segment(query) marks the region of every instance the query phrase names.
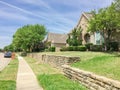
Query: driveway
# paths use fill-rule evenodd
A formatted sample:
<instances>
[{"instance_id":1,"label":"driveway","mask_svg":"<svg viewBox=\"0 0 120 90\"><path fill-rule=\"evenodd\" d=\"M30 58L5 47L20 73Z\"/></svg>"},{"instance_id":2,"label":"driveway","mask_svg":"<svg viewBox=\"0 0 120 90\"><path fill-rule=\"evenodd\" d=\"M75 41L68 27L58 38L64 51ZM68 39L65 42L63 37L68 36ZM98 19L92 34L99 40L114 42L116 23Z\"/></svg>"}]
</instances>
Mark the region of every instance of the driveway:
<instances>
[{"instance_id":1,"label":"driveway","mask_svg":"<svg viewBox=\"0 0 120 90\"><path fill-rule=\"evenodd\" d=\"M2 71L9 63L11 59L12 58L4 58L4 53L0 53L0 71Z\"/></svg>"}]
</instances>

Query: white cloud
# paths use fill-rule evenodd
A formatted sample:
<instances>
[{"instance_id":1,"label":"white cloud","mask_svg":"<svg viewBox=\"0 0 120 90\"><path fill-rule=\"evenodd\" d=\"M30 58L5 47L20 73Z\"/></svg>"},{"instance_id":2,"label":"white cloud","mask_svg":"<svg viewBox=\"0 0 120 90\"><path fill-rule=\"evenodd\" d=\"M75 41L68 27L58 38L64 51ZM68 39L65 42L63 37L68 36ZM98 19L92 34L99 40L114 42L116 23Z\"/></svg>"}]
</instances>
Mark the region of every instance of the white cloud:
<instances>
[{"instance_id":1,"label":"white cloud","mask_svg":"<svg viewBox=\"0 0 120 90\"><path fill-rule=\"evenodd\" d=\"M72 24L73 22L69 19L63 17L62 14L59 14L60 13L54 12L54 13L52 13L52 15L51 15L52 17L49 17L51 13L49 14L48 13L44 13L44 15L41 15L39 13L36 13L36 12L31 12L27 10L18 7L13 5L2 1L0 1L0 3L1 3L17 10L21 11L21 12L31 15L31 16L35 16L35 17L42 18L43 20L48 21L49 23L54 22L56 25L63 25L61 23L57 23L58 20L61 20L62 21L63 20L63 23L65 21L68 22ZM13 14L6 14L8 18L9 17L9 15L12 17L16 17L21 15L14 16ZM60 17L57 17L57 18L54 17L54 14L56 14L59 15ZM55 23L53 20L57 20ZM40 11L40 13L44 11ZM60 18L62 18L60 19ZM36 14L35 13L36 13ZM12 16L13 15L13 16ZM25 18L25 17L24 17ZM32 18L31 18L32 19ZM61 20L62 19L62 20ZM64 19L64 20L63 19Z\"/></svg>"},{"instance_id":2,"label":"white cloud","mask_svg":"<svg viewBox=\"0 0 120 90\"><path fill-rule=\"evenodd\" d=\"M12 39L10 38L12 37L6 36L0 36L0 48L5 48L3 47L10 44Z\"/></svg>"},{"instance_id":3,"label":"white cloud","mask_svg":"<svg viewBox=\"0 0 120 90\"><path fill-rule=\"evenodd\" d=\"M3 40L1 41L6 40L10 39L10 37L8 36L0 36L0 40Z\"/></svg>"},{"instance_id":4,"label":"white cloud","mask_svg":"<svg viewBox=\"0 0 120 90\"><path fill-rule=\"evenodd\" d=\"M18 2L23 3L34 5L40 6L44 7L48 9L52 9L51 8L47 3L42 0L18 0Z\"/></svg>"},{"instance_id":5,"label":"white cloud","mask_svg":"<svg viewBox=\"0 0 120 90\"><path fill-rule=\"evenodd\" d=\"M102 6L102 7L105 6L110 5L113 0L73 0L75 1L71 0L50 0L50 2L58 4L61 4L69 6L76 8L83 6L85 6L89 7L93 5Z\"/></svg>"},{"instance_id":6,"label":"white cloud","mask_svg":"<svg viewBox=\"0 0 120 90\"><path fill-rule=\"evenodd\" d=\"M28 18L24 16L14 12L8 12L4 10L5 11L1 10L0 11L0 18L1 16L3 20L5 18L6 19L19 20L28 20Z\"/></svg>"},{"instance_id":7,"label":"white cloud","mask_svg":"<svg viewBox=\"0 0 120 90\"><path fill-rule=\"evenodd\" d=\"M0 2L2 4L7 5L7 6L15 9L27 14L37 17L47 19L43 16L41 16L32 12L29 11L18 7L14 5L1 1Z\"/></svg>"}]
</instances>

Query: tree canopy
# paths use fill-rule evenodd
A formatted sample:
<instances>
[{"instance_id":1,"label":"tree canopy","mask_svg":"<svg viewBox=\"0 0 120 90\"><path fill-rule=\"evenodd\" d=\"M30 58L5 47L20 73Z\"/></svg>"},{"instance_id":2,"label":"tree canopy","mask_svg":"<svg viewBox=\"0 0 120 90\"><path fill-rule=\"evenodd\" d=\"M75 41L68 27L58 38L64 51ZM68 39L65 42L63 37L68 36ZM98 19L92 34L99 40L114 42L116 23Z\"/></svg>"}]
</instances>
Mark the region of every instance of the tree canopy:
<instances>
[{"instance_id":1,"label":"tree canopy","mask_svg":"<svg viewBox=\"0 0 120 90\"><path fill-rule=\"evenodd\" d=\"M26 51L27 50L33 50L38 47L38 44L42 42L42 41L45 37L45 36L47 33L45 26L36 24L37 25L26 25L22 27L17 30L13 37L13 44L16 50L17 49L21 49Z\"/></svg>"},{"instance_id":2,"label":"tree canopy","mask_svg":"<svg viewBox=\"0 0 120 90\"><path fill-rule=\"evenodd\" d=\"M82 29L80 28L76 29L75 27L69 35L68 33L68 38L66 42L70 45L68 46L77 46L82 44L81 35Z\"/></svg>"},{"instance_id":3,"label":"tree canopy","mask_svg":"<svg viewBox=\"0 0 120 90\"><path fill-rule=\"evenodd\" d=\"M14 47L13 44L11 44L4 47L5 52L6 51L14 51Z\"/></svg>"},{"instance_id":4,"label":"tree canopy","mask_svg":"<svg viewBox=\"0 0 120 90\"><path fill-rule=\"evenodd\" d=\"M111 36L112 38L112 33L115 32L117 31L115 30L120 30L120 13L118 13L118 11L119 9L120 10L119 8L118 10L118 6L118 4L117 6L119 0L116 0L115 2L110 5L112 6L108 6L110 7L100 9L97 13L97 11L93 11L92 14L93 14L93 18L89 21L89 25L88 30L92 32L99 31L103 33L105 43L106 47L107 47L107 46L110 41Z\"/></svg>"},{"instance_id":5,"label":"tree canopy","mask_svg":"<svg viewBox=\"0 0 120 90\"><path fill-rule=\"evenodd\" d=\"M114 0L115 6L117 11L120 12L120 0Z\"/></svg>"}]
</instances>

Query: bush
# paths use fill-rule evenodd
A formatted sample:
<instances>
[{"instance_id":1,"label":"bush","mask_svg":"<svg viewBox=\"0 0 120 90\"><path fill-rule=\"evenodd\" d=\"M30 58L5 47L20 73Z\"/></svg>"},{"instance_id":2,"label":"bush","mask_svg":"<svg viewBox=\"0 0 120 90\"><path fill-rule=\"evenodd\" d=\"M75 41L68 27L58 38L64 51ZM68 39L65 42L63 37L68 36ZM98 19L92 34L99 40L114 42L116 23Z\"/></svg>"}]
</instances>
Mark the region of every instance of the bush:
<instances>
[{"instance_id":1,"label":"bush","mask_svg":"<svg viewBox=\"0 0 120 90\"><path fill-rule=\"evenodd\" d=\"M48 51L55 52L56 48L56 47L53 46L48 49L50 50Z\"/></svg>"},{"instance_id":2,"label":"bush","mask_svg":"<svg viewBox=\"0 0 120 90\"><path fill-rule=\"evenodd\" d=\"M90 46L94 44L92 43L87 43L86 45L85 43L86 49L88 49L90 52Z\"/></svg>"},{"instance_id":3,"label":"bush","mask_svg":"<svg viewBox=\"0 0 120 90\"><path fill-rule=\"evenodd\" d=\"M118 51L119 49L119 43L117 42L110 42L109 45L109 50L112 51Z\"/></svg>"},{"instance_id":4,"label":"bush","mask_svg":"<svg viewBox=\"0 0 120 90\"><path fill-rule=\"evenodd\" d=\"M82 46L75 46L63 47L59 50L61 51L86 51L86 47L81 45Z\"/></svg>"},{"instance_id":5,"label":"bush","mask_svg":"<svg viewBox=\"0 0 120 90\"><path fill-rule=\"evenodd\" d=\"M78 48L78 46L73 46L73 51L79 51Z\"/></svg>"},{"instance_id":6,"label":"bush","mask_svg":"<svg viewBox=\"0 0 120 90\"><path fill-rule=\"evenodd\" d=\"M68 47L63 47L59 50L62 51L68 51Z\"/></svg>"},{"instance_id":7,"label":"bush","mask_svg":"<svg viewBox=\"0 0 120 90\"><path fill-rule=\"evenodd\" d=\"M90 45L90 50L93 51L102 51L103 45Z\"/></svg>"},{"instance_id":8,"label":"bush","mask_svg":"<svg viewBox=\"0 0 120 90\"><path fill-rule=\"evenodd\" d=\"M27 53L26 52L22 52L21 55L22 56L27 56Z\"/></svg>"},{"instance_id":9,"label":"bush","mask_svg":"<svg viewBox=\"0 0 120 90\"><path fill-rule=\"evenodd\" d=\"M69 46L68 49L68 51L73 51L73 46Z\"/></svg>"},{"instance_id":10,"label":"bush","mask_svg":"<svg viewBox=\"0 0 120 90\"><path fill-rule=\"evenodd\" d=\"M81 46L83 45L79 46L78 47L78 51L86 51L86 46Z\"/></svg>"},{"instance_id":11,"label":"bush","mask_svg":"<svg viewBox=\"0 0 120 90\"><path fill-rule=\"evenodd\" d=\"M49 49L46 49L43 51L48 52L49 52Z\"/></svg>"}]
</instances>

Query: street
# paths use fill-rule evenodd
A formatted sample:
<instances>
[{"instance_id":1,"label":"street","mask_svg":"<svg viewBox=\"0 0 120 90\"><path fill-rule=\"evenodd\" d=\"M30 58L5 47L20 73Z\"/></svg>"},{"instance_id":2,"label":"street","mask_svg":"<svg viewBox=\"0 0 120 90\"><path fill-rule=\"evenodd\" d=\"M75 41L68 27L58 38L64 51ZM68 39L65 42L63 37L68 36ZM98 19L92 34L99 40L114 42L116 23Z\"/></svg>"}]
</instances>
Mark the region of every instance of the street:
<instances>
[{"instance_id":1,"label":"street","mask_svg":"<svg viewBox=\"0 0 120 90\"><path fill-rule=\"evenodd\" d=\"M2 71L9 63L11 59L12 58L4 58L4 53L0 53L0 71Z\"/></svg>"}]
</instances>

